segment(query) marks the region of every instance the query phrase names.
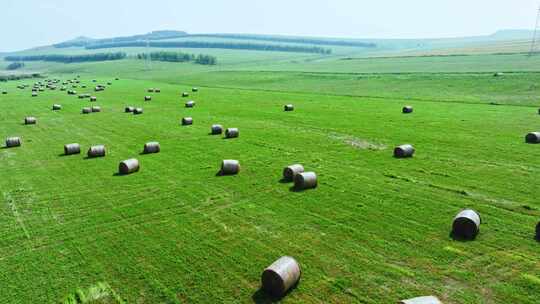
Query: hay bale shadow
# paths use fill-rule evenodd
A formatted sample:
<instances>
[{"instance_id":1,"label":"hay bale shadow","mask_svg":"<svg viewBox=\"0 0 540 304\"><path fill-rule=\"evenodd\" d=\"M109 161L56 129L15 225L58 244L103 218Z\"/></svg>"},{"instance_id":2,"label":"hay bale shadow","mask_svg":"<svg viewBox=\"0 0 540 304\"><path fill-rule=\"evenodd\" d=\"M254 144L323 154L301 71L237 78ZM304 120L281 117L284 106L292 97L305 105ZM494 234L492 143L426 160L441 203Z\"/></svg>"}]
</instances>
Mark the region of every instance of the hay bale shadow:
<instances>
[{"instance_id":1,"label":"hay bale shadow","mask_svg":"<svg viewBox=\"0 0 540 304\"><path fill-rule=\"evenodd\" d=\"M297 187L293 185L293 187L292 185L289 189L290 192L303 192L308 189L297 188Z\"/></svg>"},{"instance_id":2,"label":"hay bale shadow","mask_svg":"<svg viewBox=\"0 0 540 304\"><path fill-rule=\"evenodd\" d=\"M216 177L225 176L227 175L225 174L224 173L221 169L215 174Z\"/></svg>"},{"instance_id":3,"label":"hay bale shadow","mask_svg":"<svg viewBox=\"0 0 540 304\"><path fill-rule=\"evenodd\" d=\"M293 182L292 180L288 180L284 178L281 178L279 181L279 183L286 184Z\"/></svg>"},{"instance_id":4,"label":"hay bale shadow","mask_svg":"<svg viewBox=\"0 0 540 304\"><path fill-rule=\"evenodd\" d=\"M127 175L128 174L123 174L119 172L115 172L113 175L113 177L118 177Z\"/></svg>"},{"instance_id":5,"label":"hay bale shadow","mask_svg":"<svg viewBox=\"0 0 540 304\"><path fill-rule=\"evenodd\" d=\"M283 298L284 297L278 297L272 296L268 294L261 288L255 292L252 296L253 303L260 304L267 304L280 302Z\"/></svg>"},{"instance_id":6,"label":"hay bale shadow","mask_svg":"<svg viewBox=\"0 0 540 304\"><path fill-rule=\"evenodd\" d=\"M454 241L467 242L474 241L476 238L476 234L474 237L470 238L465 237L457 234L452 230L449 235Z\"/></svg>"}]
</instances>

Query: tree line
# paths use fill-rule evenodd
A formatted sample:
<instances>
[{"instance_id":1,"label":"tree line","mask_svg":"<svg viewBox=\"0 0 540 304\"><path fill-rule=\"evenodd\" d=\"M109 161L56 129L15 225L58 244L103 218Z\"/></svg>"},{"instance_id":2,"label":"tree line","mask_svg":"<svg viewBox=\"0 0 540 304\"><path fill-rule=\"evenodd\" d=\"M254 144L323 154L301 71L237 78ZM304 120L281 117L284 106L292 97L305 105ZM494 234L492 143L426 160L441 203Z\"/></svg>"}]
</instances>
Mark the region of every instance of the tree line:
<instances>
[{"instance_id":1,"label":"tree line","mask_svg":"<svg viewBox=\"0 0 540 304\"><path fill-rule=\"evenodd\" d=\"M241 43L213 42L193 41L129 41L125 42L119 42L90 45L86 46L86 49L98 49L122 47L147 47L145 46L161 48L203 48L226 49L252 50L263 51L270 51L293 52L308 53L331 54L332 50L330 49L314 46L279 45L269 44Z\"/></svg>"},{"instance_id":2,"label":"tree line","mask_svg":"<svg viewBox=\"0 0 540 304\"><path fill-rule=\"evenodd\" d=\"M126 58L126 53L122 52L117 52L113 53L101 53L91 54L71 55L55 54L41 55L19 56L6 56L4 59L7 61L21 62L28 61L45 61L65 63L91 62L100 61L118 60Z\"/></svg>"},{"instance_id":3,"label":"tree line","mask_svg":"<svg viewBox=\"0 0 540 304\"><path fill-rule=\"evenodd\" d=\"M213 56L209 55L201 54L198 55L179 52L168 52L163 51L159 52L153 52L149 54L145 53L137 54L137 59L145 59L145 60L149 58L154 61L177 62L188 62L192 61L198 64L207 65L215 65L217 62L217 58Z\"/></svg>"},{"instance_id":4,"label":"tree line","mask_svg":"<svg viewBox=\"0 0 540 304\"><path fill-rule=\"evenodd\" d=\"M187 35L190 37L199 37L222 38L244 40L272 41L279 42L297 43L302 44L322 45L345 46L353 47L374 48L378 46L374 43L371 43L359 41L346 40L328 39L307 38L297 37L271 36L256 35L242 34L195 34L193 35Z\"/></svg>"},{"instance_id":5,"label":"tree line","mask_svg":"<svg viewBox=\"0 0 540 304\"><path fill-rule=\"evenodd\" d=\"M21 68L25 66L23 62L13 62L9 64L6 68L6 70L15 70Z\"/></svg>"},{"instance_id":6,"label":"tree line","mask_svg":"<svg viewBox=\"0 0 540 304\"><path fill-rule=\"evenodd\" d=\"M18 74L4 75L0 75L0 82L4 82L14 80L18 80L32 78L38 78L42 77L41 74L37 73L33 73L31 74Z\"/></svg>"}]
</instances>

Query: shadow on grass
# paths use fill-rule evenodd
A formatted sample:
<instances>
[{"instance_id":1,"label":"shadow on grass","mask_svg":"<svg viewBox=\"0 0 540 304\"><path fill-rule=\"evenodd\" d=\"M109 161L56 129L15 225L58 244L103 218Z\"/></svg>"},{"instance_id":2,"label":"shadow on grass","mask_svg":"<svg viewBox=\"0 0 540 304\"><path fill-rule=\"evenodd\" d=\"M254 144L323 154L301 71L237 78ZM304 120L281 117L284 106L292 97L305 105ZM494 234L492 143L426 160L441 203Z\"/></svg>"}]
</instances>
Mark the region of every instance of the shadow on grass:
<instances>
[{"instance_id":1,"label":"shadow on grass","mask_svg":"<svg viewBox=\"0 0 540 304\"><path fill-rule=\"evenodd\" d=\"M292 180L284 179L286 178L281 178L279 181L279 183L285 184L293 182Z\"/></svg>"},{"instance_id":2,"label":"shadow on grass","mask_svg":"<svg viewBox=\"0 0 540 304\"><path fill-rule=\"evenodd\" d=\"M452 230L449 234L449 235L453 240L463 242L468 242L473 241L476 239L476 235L475 235L471 237L464 236L456 233L456 232Z\"/></svg>"},{"instance_id":3,"label":"shadow on grass","mask_svg":"<svg viewBox=\"0 0 540 304\"><path fill-rule=\"evenodd\" d=\"M280 296L271 295L266 292L261 288L258 289L252 296L253 303L260 304L264 304L277 303L283 300L288 295L297 287L298 283L298 282L288 290L284 295Z\"/></svg>"},{"instance_id":4,"label":"shadow on grass","mask_svg":"<svg viewBox=\"0 0 540 304\"><path fill-rule=\"evenodd\" d=\"M58 154L58 157L63 157L74 156L79 155L82 153L69 154L62 153Z\"/></svg>"},{"instance_id":5,"label":"shadow on grass","mask_svg":"<svg viewBox=\"0 0 540 304\"><path fill-rule=\"evenodd\" d=\"M119 172L116 172L112 175L115 177L119 177L127 175L128 174L123 174Z\"/></svg>"}]
</instances>

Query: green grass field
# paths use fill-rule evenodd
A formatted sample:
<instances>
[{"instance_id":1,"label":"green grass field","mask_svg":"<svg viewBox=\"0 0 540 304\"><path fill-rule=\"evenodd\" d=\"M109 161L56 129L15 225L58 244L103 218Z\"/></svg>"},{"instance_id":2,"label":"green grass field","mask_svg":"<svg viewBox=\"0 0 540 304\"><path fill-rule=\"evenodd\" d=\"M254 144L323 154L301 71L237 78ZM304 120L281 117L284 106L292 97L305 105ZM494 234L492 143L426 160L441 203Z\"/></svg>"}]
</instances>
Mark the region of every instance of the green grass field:
<instances>
[{"instance_id":1,"label":"green grass field","mask_svg":"<svg viewBox=\"0 0 540 304\"><path fill-rule=\"evenodd\" d=\"M334 56L237 51L200 50L217 56L220 63L212 68L190 64L153 63L151 71L137 60L85 64L28 63L24 70L44 72L51 77L70 79L78 74L89 89L75 88L80 93L91 93L99 99L93 103L59 91L40 92L37 98L15 86L34 80L0 83L9 94L0 96L0 137L21 136L22 147L0 150L0 287L2 303L60 303L77 293L107 295L92 303L270 303L276 301L259 290L261 271L280 256L291 255L299 261L303 271L299 286L280 301L287 303L394 303L400 299L433 294L446 303L537 303L540 292L540 243L534 240L534 230L540 216L537 186L540 176L540 145L524 144L525 133L540 130L540 71L537 57L490 55L454 57L343 60ZM465 207L477 210L483 218L479 236L472 242L455 241L450 236L452 218ZM289 183L280 182L283 167L297 162L318 174L319 187L297 193ZM243 170L237 176L216 176L222 159L239 159ZM209 134L212 123L240 129L240 138L226 140ZM119 161L135 157L142 163L140 172L126 176L117 175ZM405 143L413 144L418 151L412 159L392 158L393 147ZM86 150L97 143L107 146L107 157L87 160ZM162 152L158 154L141 155L144 143L159 140ZM82 155L62 156L64 143L81 143ZM125 105L144 107L143 116L123 113ZM94 77L99 83L114 82L103 92L92 92ZM102 112L82 115L81 108L92 105L102 106ZM415 113L404 116L400 108L407 104L414 105ZM36 116L38 125L23 125L24 116ZM201 89L186 99L179 95L195 86ZM194 117L193 126L179 125L184 116ZM193 109L183 107L188 98L198 102ZM283 112L285 103L294 103L295 112ZM161 93L146 93L149 87L160 87ZM62 111L51 111L52 104L62 104ZM507 72L501 77L492 77L495 71ZM143 102L144 95L153 95L151 102Z\"/></svg>"}]
</instances>

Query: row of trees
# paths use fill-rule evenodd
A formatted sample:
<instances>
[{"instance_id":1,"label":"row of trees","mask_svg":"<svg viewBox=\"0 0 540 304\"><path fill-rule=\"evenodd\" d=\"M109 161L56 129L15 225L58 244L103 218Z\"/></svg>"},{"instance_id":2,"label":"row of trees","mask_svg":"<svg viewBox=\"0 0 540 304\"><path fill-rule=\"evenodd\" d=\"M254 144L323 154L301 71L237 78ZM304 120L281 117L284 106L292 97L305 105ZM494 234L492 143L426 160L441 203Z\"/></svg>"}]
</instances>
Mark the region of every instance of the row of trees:
<instances>
[{"instance_id":1,"label":"row of trees","mask_svg":"<svg viewBox=\"0 0 540 304\"><path fill-rule=\"evenodd\" d=\"M122 52L118 52L114 53L100 53L92 54L72 55L54 54L42 55L20 56L9 56L5 57L6 62L7 61L21 62L26 61L45 61L67 63L88 62L101 61L118 60L126 58L126 53Z\"/></svg>"},{"instance_id":2,"label":"row of trees","mask_svg":"<svg viewBox=\"0 0 540 304\"><path fill-rule=\"evenodd\" d=\"M8 70L14 70L24 67L24 63L22 62L13 62L9 64L6 68Z\"/></svg>"},{"instance_id":3,"label":"row of trees","mask_svg":"<svg viewBox=\"0 0 540 304\"><path fill-rule=\"evenodd\" d=\"M192 61L198 64L207 65L215 65L217 62L217 58L213 56L201 54L198 55L179 52L168 52L163 51L159 52L153 52L149 54L149 55L145 53L136 55L138 59L148 59L149 56L151 60L157 61L174 62L188 62Z\"/></svg>"},{"instance_id":4,"label":"row of trees","mask_svg":"<svg viewBox=\"0 0 540 304\"><path fill-rule=\"evenodd\" d=\"M195 35L189 35L189 37L199 37L222 38L244 40L272 41L277 42L283 42L304 44L321 45L346 46L354 47L373 48L377 47L376 43L371 43L359 41L346 40L328 39L307 38L297 37L271 36L256 35L242 34L197 34Z\"/></svg>"},{"instance_id":5,"label":"row of trees","mask_svg":"<svg viewBox=\"0 0 540 304\"><path fill-rule=\"evenodd\" d=\"M310 53L329 54L333 51L329 49L313 46L280 45L272 44L239 43L215 42L193 41L152 41L148 42L144 41L131 41L129 42L119 42L90 45L86 46L86 49L99 49L121 47L146 47L146 46L162 48L203 48L226 49L254 50L261 51L272 51L291 52Z\"/></svg>"},{"instance_id":6,"label":"row of trees","mask_svg":"<svg viewBox=\"0 0 540 304\"><path fill-rule=\"evenodd\" d=\"M79 37L72 40L66 41L52 45L57 48L78 47L84 47L88 45L94 44L98 44L120 42L137 41L156 40L160 40L177 38L184 37L188 35L186 32L180 31L162 30L164 31L155 31L145 34L120 37L109 38L99 39L95 39L84 37Z\"/></svg>"},{"instance_id":7,"label":"row of trees","mask_svg":"<svg viewBox=\"0 0 540 304\"><path fill-rule=\"evenodd\" d=\"M32 78L39 78L42 76L38 73L35 73L31 74L20 74L4 75L0 75L0 82L4 82L12 80L18 80Z\"/></svg>"}]
</instances>

